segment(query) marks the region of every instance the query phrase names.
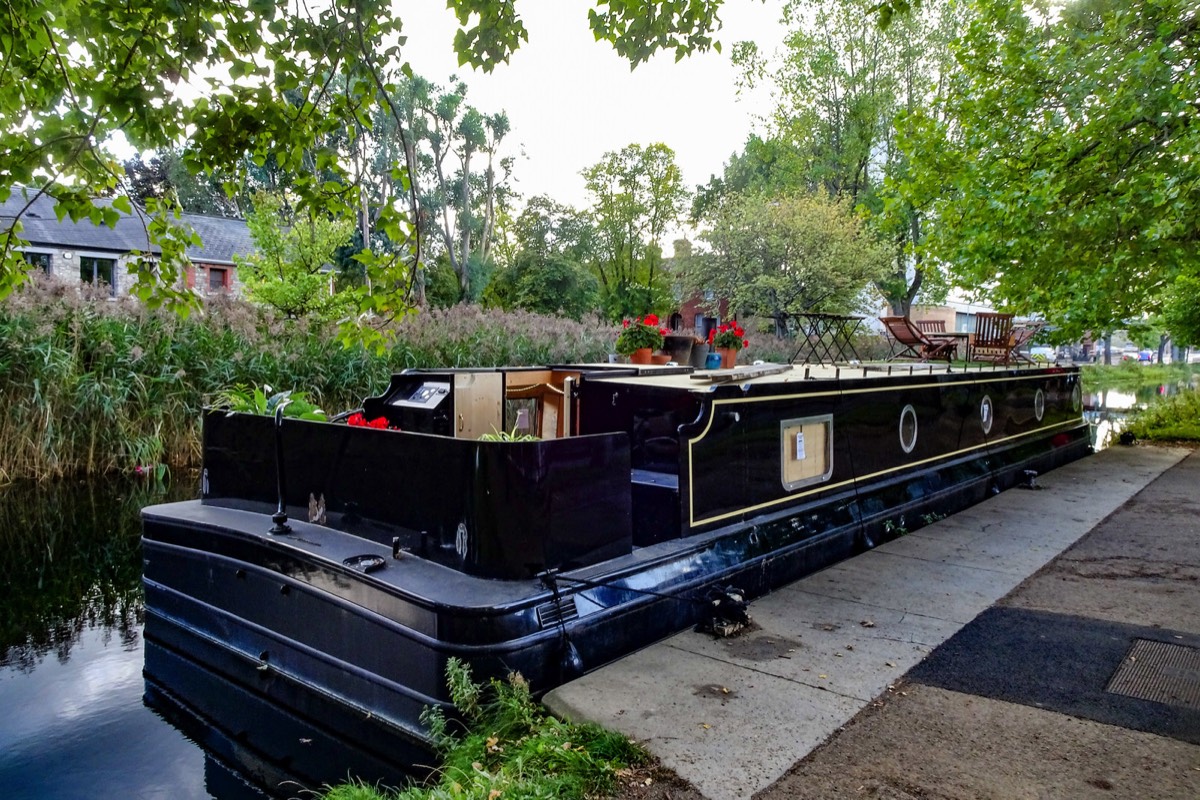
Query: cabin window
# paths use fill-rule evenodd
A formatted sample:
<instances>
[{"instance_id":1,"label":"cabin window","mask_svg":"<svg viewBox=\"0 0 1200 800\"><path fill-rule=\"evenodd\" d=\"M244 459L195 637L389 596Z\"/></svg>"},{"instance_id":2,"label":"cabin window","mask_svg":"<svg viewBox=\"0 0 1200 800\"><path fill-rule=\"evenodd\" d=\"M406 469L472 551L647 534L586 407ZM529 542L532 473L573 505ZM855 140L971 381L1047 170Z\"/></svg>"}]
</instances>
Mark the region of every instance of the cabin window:
<instances>
[{"instance_id":1,"label":"cabin window","mask_svg":"<svg viewBox=\"0 0 1200 800\"><path fill-rule=\"evenodd\" d=\"M994 417L993 404L990 396L985 395L981 400L980 409L980 421L982 430L985 436L990 434L993 425Z\"/></svg>"},{"instance_id":2,"label":"cabin window","mask_svg":"<svg viewBox=\"0 0 1200 800\"><path fill-rule=\"evenodd\" d=\"M115 296L116 289L114 270L116 263L114 259L110 259L85 256L79 258L81 283L106 284L109 288L109 294Z\"/></svg>"},{"instance_id":3,"label":"cabin window","mask_svg":"<svg viewBox=\"0 0 1200 800\"><path fill-rule=\"evenodd\" d=\"M832 473L832 414L781 421L781 477L784 488L789 491L828 480Z\"/></svg>"},{"instance_id":4,"label":"cabin window","mask_svg":"<svg viewBox=\"0 0 1200 800\"><path fill-rule=\"evenodd\" d=\"M905 454L909 454L915 449L918 433L918 421L913 405L907 404L902 410L900 417L899 430L899 439L901 448Z\"/></svg>"}]
</instances>

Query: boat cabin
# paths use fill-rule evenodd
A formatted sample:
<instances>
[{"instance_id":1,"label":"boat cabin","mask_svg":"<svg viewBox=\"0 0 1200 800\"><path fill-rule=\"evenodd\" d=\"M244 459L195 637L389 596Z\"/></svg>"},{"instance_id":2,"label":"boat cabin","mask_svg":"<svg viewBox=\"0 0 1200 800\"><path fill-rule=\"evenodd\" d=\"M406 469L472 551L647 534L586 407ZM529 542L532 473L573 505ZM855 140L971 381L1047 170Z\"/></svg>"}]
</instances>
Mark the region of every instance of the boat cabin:
<instances>
[{"instance_id":1,"label":"boat cabin","mask_svg":"<svg viewBox=\"0 0 1200 800\"><path fill-rule=\"evenodd\" d=\"M1065 429L1079 424L1078 373L1042 369L1006 373L954 373L928 366L909 368L907 376L878 370L768 365L710 372L687 368L596 364L539 368L412 370L396 374L384 394L363 401L362 415L368 420L384 419L390 430L286 419L277 433L272 418L210 411L205 418L203 502L264 510L278 502L281 481L289 515L319 504L326 525L398 547L471 575L522 580L548 569L579 568L628 554L638 548L739 524L753 517L794 514L796 506L863 489L864 480L880 484L925 462L936 470L977 458L981 450L1004 448L1055 425ZM864 514L869 504L890 502L884 492L853 509L824 503L820 515ZM798 524L820 526L849 521L815 518ZM282 458L280 476L273 442L278 433Z\"/></svg>"}]
</instances>

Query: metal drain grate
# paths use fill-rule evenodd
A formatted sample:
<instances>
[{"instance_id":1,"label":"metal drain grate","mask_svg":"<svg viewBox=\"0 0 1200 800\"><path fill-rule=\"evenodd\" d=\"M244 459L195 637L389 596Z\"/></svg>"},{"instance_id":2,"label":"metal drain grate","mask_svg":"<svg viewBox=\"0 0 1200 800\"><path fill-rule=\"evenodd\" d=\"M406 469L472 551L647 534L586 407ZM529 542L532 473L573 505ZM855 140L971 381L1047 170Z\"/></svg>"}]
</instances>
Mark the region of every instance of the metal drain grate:
<instances>
[{"instance_id":1,"label":"metal drain grate","mask_svg":"<svg viewBox=\"0 0 1200 800\"><path fill-rule=\"evenodd\" d=\"M1136 639L1106 687L1108 692L1154 702L1200 710L1200 649L1145 639Z\"/></svg>"}]
</instances>

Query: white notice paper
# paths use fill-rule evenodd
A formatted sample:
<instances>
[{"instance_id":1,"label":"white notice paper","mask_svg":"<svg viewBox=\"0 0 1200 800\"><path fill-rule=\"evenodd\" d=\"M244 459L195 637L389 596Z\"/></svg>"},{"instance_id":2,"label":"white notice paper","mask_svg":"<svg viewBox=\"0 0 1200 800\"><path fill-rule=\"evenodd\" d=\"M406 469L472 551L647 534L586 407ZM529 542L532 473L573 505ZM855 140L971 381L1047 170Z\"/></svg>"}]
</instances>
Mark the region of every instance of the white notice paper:
<instances>
[{"instance_id":1,"label":"white notice paper","mask_svg":"<svg viewBox=\"0 0 1200 800\"><path fill-rule=\"evenodd\" d=\"M800 461L805 459L805 453L804 432L798 432L795 437L796 451L795 460Z\"/></svg>"}]
</instances>

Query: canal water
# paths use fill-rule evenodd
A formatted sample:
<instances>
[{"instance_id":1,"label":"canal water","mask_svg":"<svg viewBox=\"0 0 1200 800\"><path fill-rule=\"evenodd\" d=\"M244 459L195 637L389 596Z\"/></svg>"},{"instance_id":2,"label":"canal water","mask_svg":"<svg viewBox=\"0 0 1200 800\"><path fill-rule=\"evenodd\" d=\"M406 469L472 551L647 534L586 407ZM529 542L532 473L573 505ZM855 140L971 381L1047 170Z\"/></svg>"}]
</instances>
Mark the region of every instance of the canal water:
<instances>
[{"instance_id":1,"label":"canal water","mask_svg":"<svg viewBox=\"0 0 1200 800\"><path fill-rule=\"evenodd\" d=\"M192 739L144 703L140 529L139 511L145 504L194 496L196 482L185 478L170 486L139 481L65 482L47 486L11 485L0 490L0 571L4 595L0 618L0 796L33 800L108 797L149 798L267 797L212 760Z\"/></svg>"},{"instance_id":2,"label":"canal water","mask_svg":"<svg viewBox=\"0 0 1200 800\"><path fill-rule=\"evenodd\" d=\"M271 735L266 757L237 739L224 737L204 721L179 712L144 674L148 652L142 637L143 616L139 510L149 504L193 497L198 485L193 475L169 482L104 480L0 488L0 722L0 796L8 800L92 800L99 797L241 800L313 796L305 790L323 781L298 782L289 765L303 764L333 783L354 773L355 754L340 752L339 744L302 729L291 730L287 719L244 706L247 698L225 702L246 728L257 726ZM1176 387L1150 387L1137 393L1109 391L1086 397L1085 408L1097 447L1107 446L1128 410L1175 391Z\"/></svg>"}]
</instances>

